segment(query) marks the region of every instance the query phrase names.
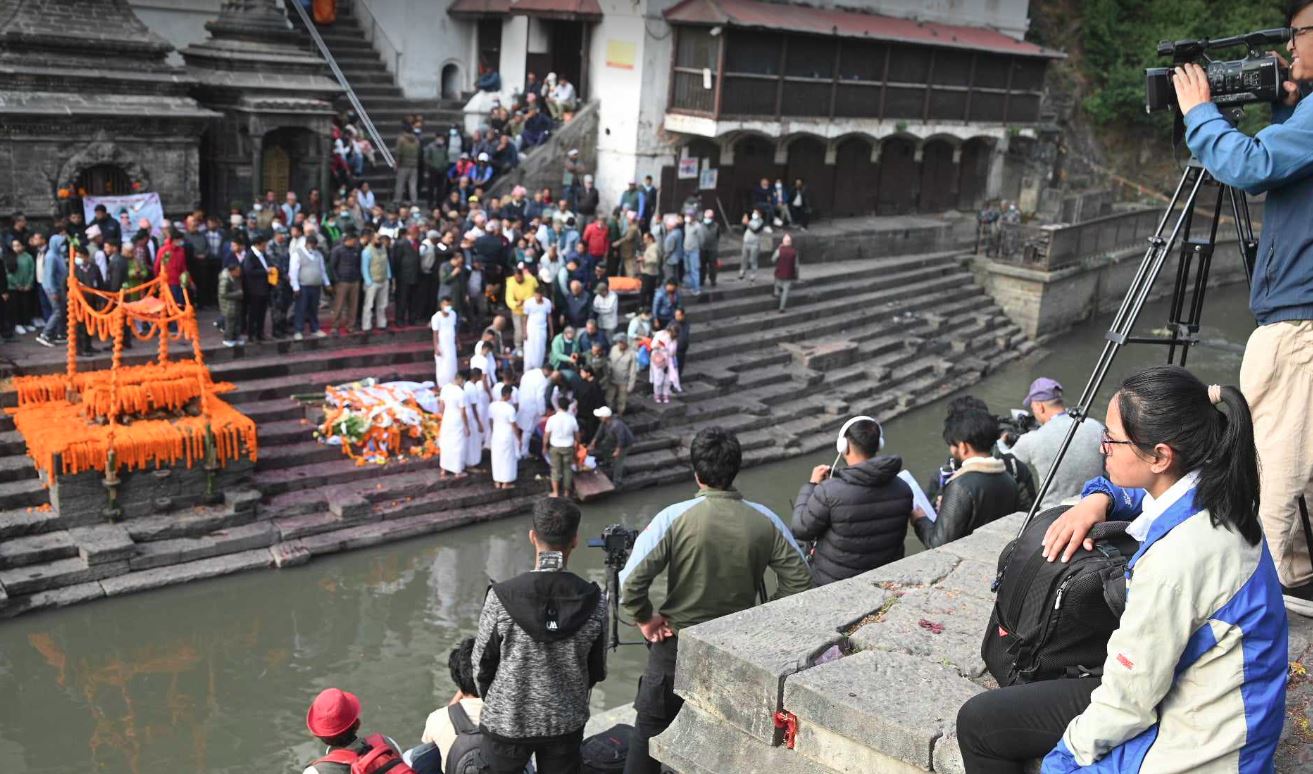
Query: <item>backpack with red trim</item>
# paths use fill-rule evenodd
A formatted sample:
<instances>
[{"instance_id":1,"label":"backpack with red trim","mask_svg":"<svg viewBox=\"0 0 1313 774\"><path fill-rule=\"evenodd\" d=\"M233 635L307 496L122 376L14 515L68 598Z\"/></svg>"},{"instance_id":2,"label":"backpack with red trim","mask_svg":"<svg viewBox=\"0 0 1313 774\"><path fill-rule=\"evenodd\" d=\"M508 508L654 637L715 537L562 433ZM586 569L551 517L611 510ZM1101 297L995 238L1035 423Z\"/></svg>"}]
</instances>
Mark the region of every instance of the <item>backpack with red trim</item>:
<instances>
[{"instance_id":1,"label":"backpack with red trim","mask_svg":"<svg viewBox=\"0 0 1313 774\"><path fill-rule=\"evenodd\" d=\"M332 763L349 766L351 774L415 774L412 768L404 762L400 753L392 747L382 734L373 734L362 740L366 748L359 753L353 750L344 748L334 750L315 762Z\"/></svg>"}]
</instances>

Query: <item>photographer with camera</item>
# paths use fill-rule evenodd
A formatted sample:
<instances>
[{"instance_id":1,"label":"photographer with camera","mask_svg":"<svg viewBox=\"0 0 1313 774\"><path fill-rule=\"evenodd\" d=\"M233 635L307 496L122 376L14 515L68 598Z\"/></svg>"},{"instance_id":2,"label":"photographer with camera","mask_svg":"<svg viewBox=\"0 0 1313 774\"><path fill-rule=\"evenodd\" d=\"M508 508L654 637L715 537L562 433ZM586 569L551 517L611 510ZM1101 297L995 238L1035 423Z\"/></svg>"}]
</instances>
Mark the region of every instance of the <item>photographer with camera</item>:
<instances>
[{"instance_id":1,"label":"photographer with camera","mask_svg":"<svg viewBox=\"0 0 1313 774\"><path fill-rule=\"evenodd\" d=\"M1036 429L1022 435L1008 451L1018 460L1033 467L1038 480L1043 481L1054 462L1070 426L1077 420L1067 413L1062 385L1054 379L1042 376L1032 382L1023 403L1039 425ZM1057 506L1064 500L1079 496L1084 483L1103 474L1103 458L1099 450L1103 426L1094 418L1086 418L1078 427L1074 438L1063 459L1041 504L1041 510Z\"/></svg>"},{"instance_id":2,"label":"photographer with camera","mask_svg":"<svg viewBox=\"0 0 1313 774\"><path fill-rule=\"evenodd\" d=\"M898 476L904 466L899 456L877 456L885 443L882 427L873 417L859 416L849 420L841 427L835 447L847 465L837 471L826 465L815 466L808 483L803 484L795 501L792 524L793 535L798 540L815 541L812 562L813 577L817 586L848 578L903 558L906 532L913 506L913 494L909 485Z\"/></svg>"},{"instance_id":3,"label":"photographer with camera","mask_svg":"<svg viewBox=\"0 0 1313 774\"><path fill-rule=\"evenodd\" d=\"M519 774L533 755L539 771L548 774L581 770L580 744L588 717L591 688L606 677L607 608L605 596L598 586L564 569L571 553L578 544L579 508L562 498L542 498L535 503L529 539L536 552L535 570L491 586L485 599L472 656L479 695L484 698L479 725L483 740L480 748L486 773Z\"/></svg>"},{"instance_id":4,"label":"photographer with camera","mask_svg":"<svg viewBox=\"0 0 1313 774\"><path fill-rule=\"evenodd\" d=\"M698 431L690 447L691 464L699 491L695 498L664 508L641 533L620 578L622 607L631 620L637 623L649 645L648 661L634 703L637 719L625 770L626 774L658 774L661 766L649 756L649 740L670 726L684 702L673 691L679 631L753 606L769 566L779 580L775 599L810 589L812 580L801 551L784 522L765 506L745 500L732 486L742 463L742 449L735 434L715 426ZM667 594L659 613L655 611L648 590L661 572L667 572Z\"/></svg>"},{"instance_id":5,"label":"photographer with camera","mask_svg":"<svg viewBox=\"0 0 1313 774\"><path fill-rule=\"evenodd\" d=\"M918 537L928 549L971 535L975 529L1017 511L1018 487L1003 461L992 456L991 451L1000 433L996 417L982 411L966 410L948 415L942 436L957 467L943 488L937 515L933 520L918 508L913 510L912 526Z\"/></svg>"},{"instance_id":6,"label":"photographer with camera","mask_svg":"<svg viewBox=\"0 0 1313 774\"><path fill-rule=\"evenodd\" d=\"M1288 610L1313 617L1313 582L1307 502L1313 495L1313 439L1308 428L1313 420L1313 301L1313 171L1313 104L1302 98L1298 83L1313 79L1313 0L1292 1L1286 21L1291 30L1288 80L1281 83L1283 99L1272 106L1272 124L1251 138L1231 125L1213 102L1208 76L1198 64L1177 66L1171 79L1185 126L1185 141L1197 160L1219 181L1253 194L1266 193L1263 227L1251 279L1250 307L1258 324L1247 344L1240 372L1240 386L1251 408L1261 468L1260 519L1283 586Z\"/></svg>"}]
</instances>

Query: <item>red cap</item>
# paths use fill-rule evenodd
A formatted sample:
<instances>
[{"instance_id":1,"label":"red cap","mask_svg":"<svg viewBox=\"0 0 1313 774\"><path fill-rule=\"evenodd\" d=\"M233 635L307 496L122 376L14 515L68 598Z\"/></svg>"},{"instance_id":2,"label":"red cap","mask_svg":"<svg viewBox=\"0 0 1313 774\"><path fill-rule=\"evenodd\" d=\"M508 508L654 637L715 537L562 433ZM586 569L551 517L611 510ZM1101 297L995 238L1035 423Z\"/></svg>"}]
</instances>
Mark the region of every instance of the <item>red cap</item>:
<instances>
[{"instance_id":1,"label":"red cap","mask_svg":"<svg viewBox=\"0 0 1313 774\"><path fill-rule=\"evenodd\" d=\"M359 700L354 694L335 688L329 688L321 692L311 705L307 713L306 724L309 731L314 735L321 738L329 738L337 736L349 730L360 717L361 707Z\"/></svg>"}]
</instances>

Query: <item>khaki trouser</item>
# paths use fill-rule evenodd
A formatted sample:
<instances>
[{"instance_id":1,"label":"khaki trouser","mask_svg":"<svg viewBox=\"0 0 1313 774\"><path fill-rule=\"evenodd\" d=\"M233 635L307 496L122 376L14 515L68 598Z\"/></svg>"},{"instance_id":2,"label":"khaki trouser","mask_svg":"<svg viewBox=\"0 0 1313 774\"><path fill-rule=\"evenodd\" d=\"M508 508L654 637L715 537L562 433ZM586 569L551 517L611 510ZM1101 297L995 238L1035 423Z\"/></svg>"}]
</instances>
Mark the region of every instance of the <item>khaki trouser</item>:
<instances>
[{"instance_id":1,"label":"khaki trouser","mask_svg":"<svg viewBox=\"0 0 1313 774\"><path fill-rule=\"evenodd\" d=\"M573 465L575 458L575 447L561 447L549 446L550 476L551 482L560 482L560 495L569 495L573 482Z\"/></svg>"},{"instance_id":2,"label":"khaki trouser","mask_svg":"<svg viewBox=\"0 0 1313 774\"><path fill-rule=\"evenodd\" d=\"M365 298L362 313L362 330L369 331L373 327L375 318L380 329L386 329L387 325L386 309L388 300L388 294L390 281L386 280L380 282L372 282L365 290ZM370 314L372 309L375 314Z\"/></svg>"},{"instance_id":3,"label":"khaki trouser","mask_svg":"<svg viewBox=\"0 0 1313 774\"><path fill-rule=\"evenodd\" d=\"M1259 510L1262 526L1281 581L1285 586L1299 586L1313 579L1313 569L1297 500L1302 496L1313 506L1313 321L1293 321L1263 325L1252 333L1245 350L1240 375L1240 386L1251 408L1260 467L1261 496Z\"/></svg>"},{"instance_id":4,"label":"khaki trouser","mask_svg":"<svg viewBox=\"0 0 1313 774\"><path fill-rule=\"evenodd\" d=\"M522 312L513 312L512 317L514 346L518 349L523 347L525 338L527 315Z\"/></svg>"},{"instance_id":5,"label":"khaki trouser","mask_svg":"<svg viewBox=\"0 0 1313 774\"><path fill-rule=\"evenodd\" d=\"M619 384L611 383L607 385L605 392L607 404L613 411L617 415L623 415L627 406L627 402L630 391L627 384Z\"/></svg>"},{"instance_id":6,"label":"khaki trouser","mask_svg":"<svg viewBox=\"0 0 1313 774\"><path fill-rule=\"evenodd\" d=\"M354 326L356 319L357 308L359 304L361 281L354 282L340 282L335 284L334 288L335 292L332 303L332 321L331 328L348 330Z\"/></svg>"}]
</instances>

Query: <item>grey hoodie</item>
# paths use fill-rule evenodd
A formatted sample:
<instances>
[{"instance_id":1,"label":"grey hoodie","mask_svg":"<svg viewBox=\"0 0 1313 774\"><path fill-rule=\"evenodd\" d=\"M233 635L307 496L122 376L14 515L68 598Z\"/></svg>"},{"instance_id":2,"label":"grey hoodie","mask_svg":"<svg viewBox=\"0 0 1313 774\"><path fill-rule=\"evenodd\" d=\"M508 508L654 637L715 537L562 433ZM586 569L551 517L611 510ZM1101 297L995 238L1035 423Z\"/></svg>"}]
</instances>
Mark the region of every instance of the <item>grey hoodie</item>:
<instances>
[{"instance_id":1,"label":"grey hoodie","mask_svg":"<svg viewBox=\"0 0 1313 774\"><path fill-rule=\"evenodd\" d=\"M479 725L493 736L509 739L556 736L575 732L585 725L589 716L589 696L592 686L606 678L605 649L608 628L606 598L597 585L566 571L533 571L492 586L485 599L472 656L478 689L485 702Z\"/></svg>"}]
</instances>

